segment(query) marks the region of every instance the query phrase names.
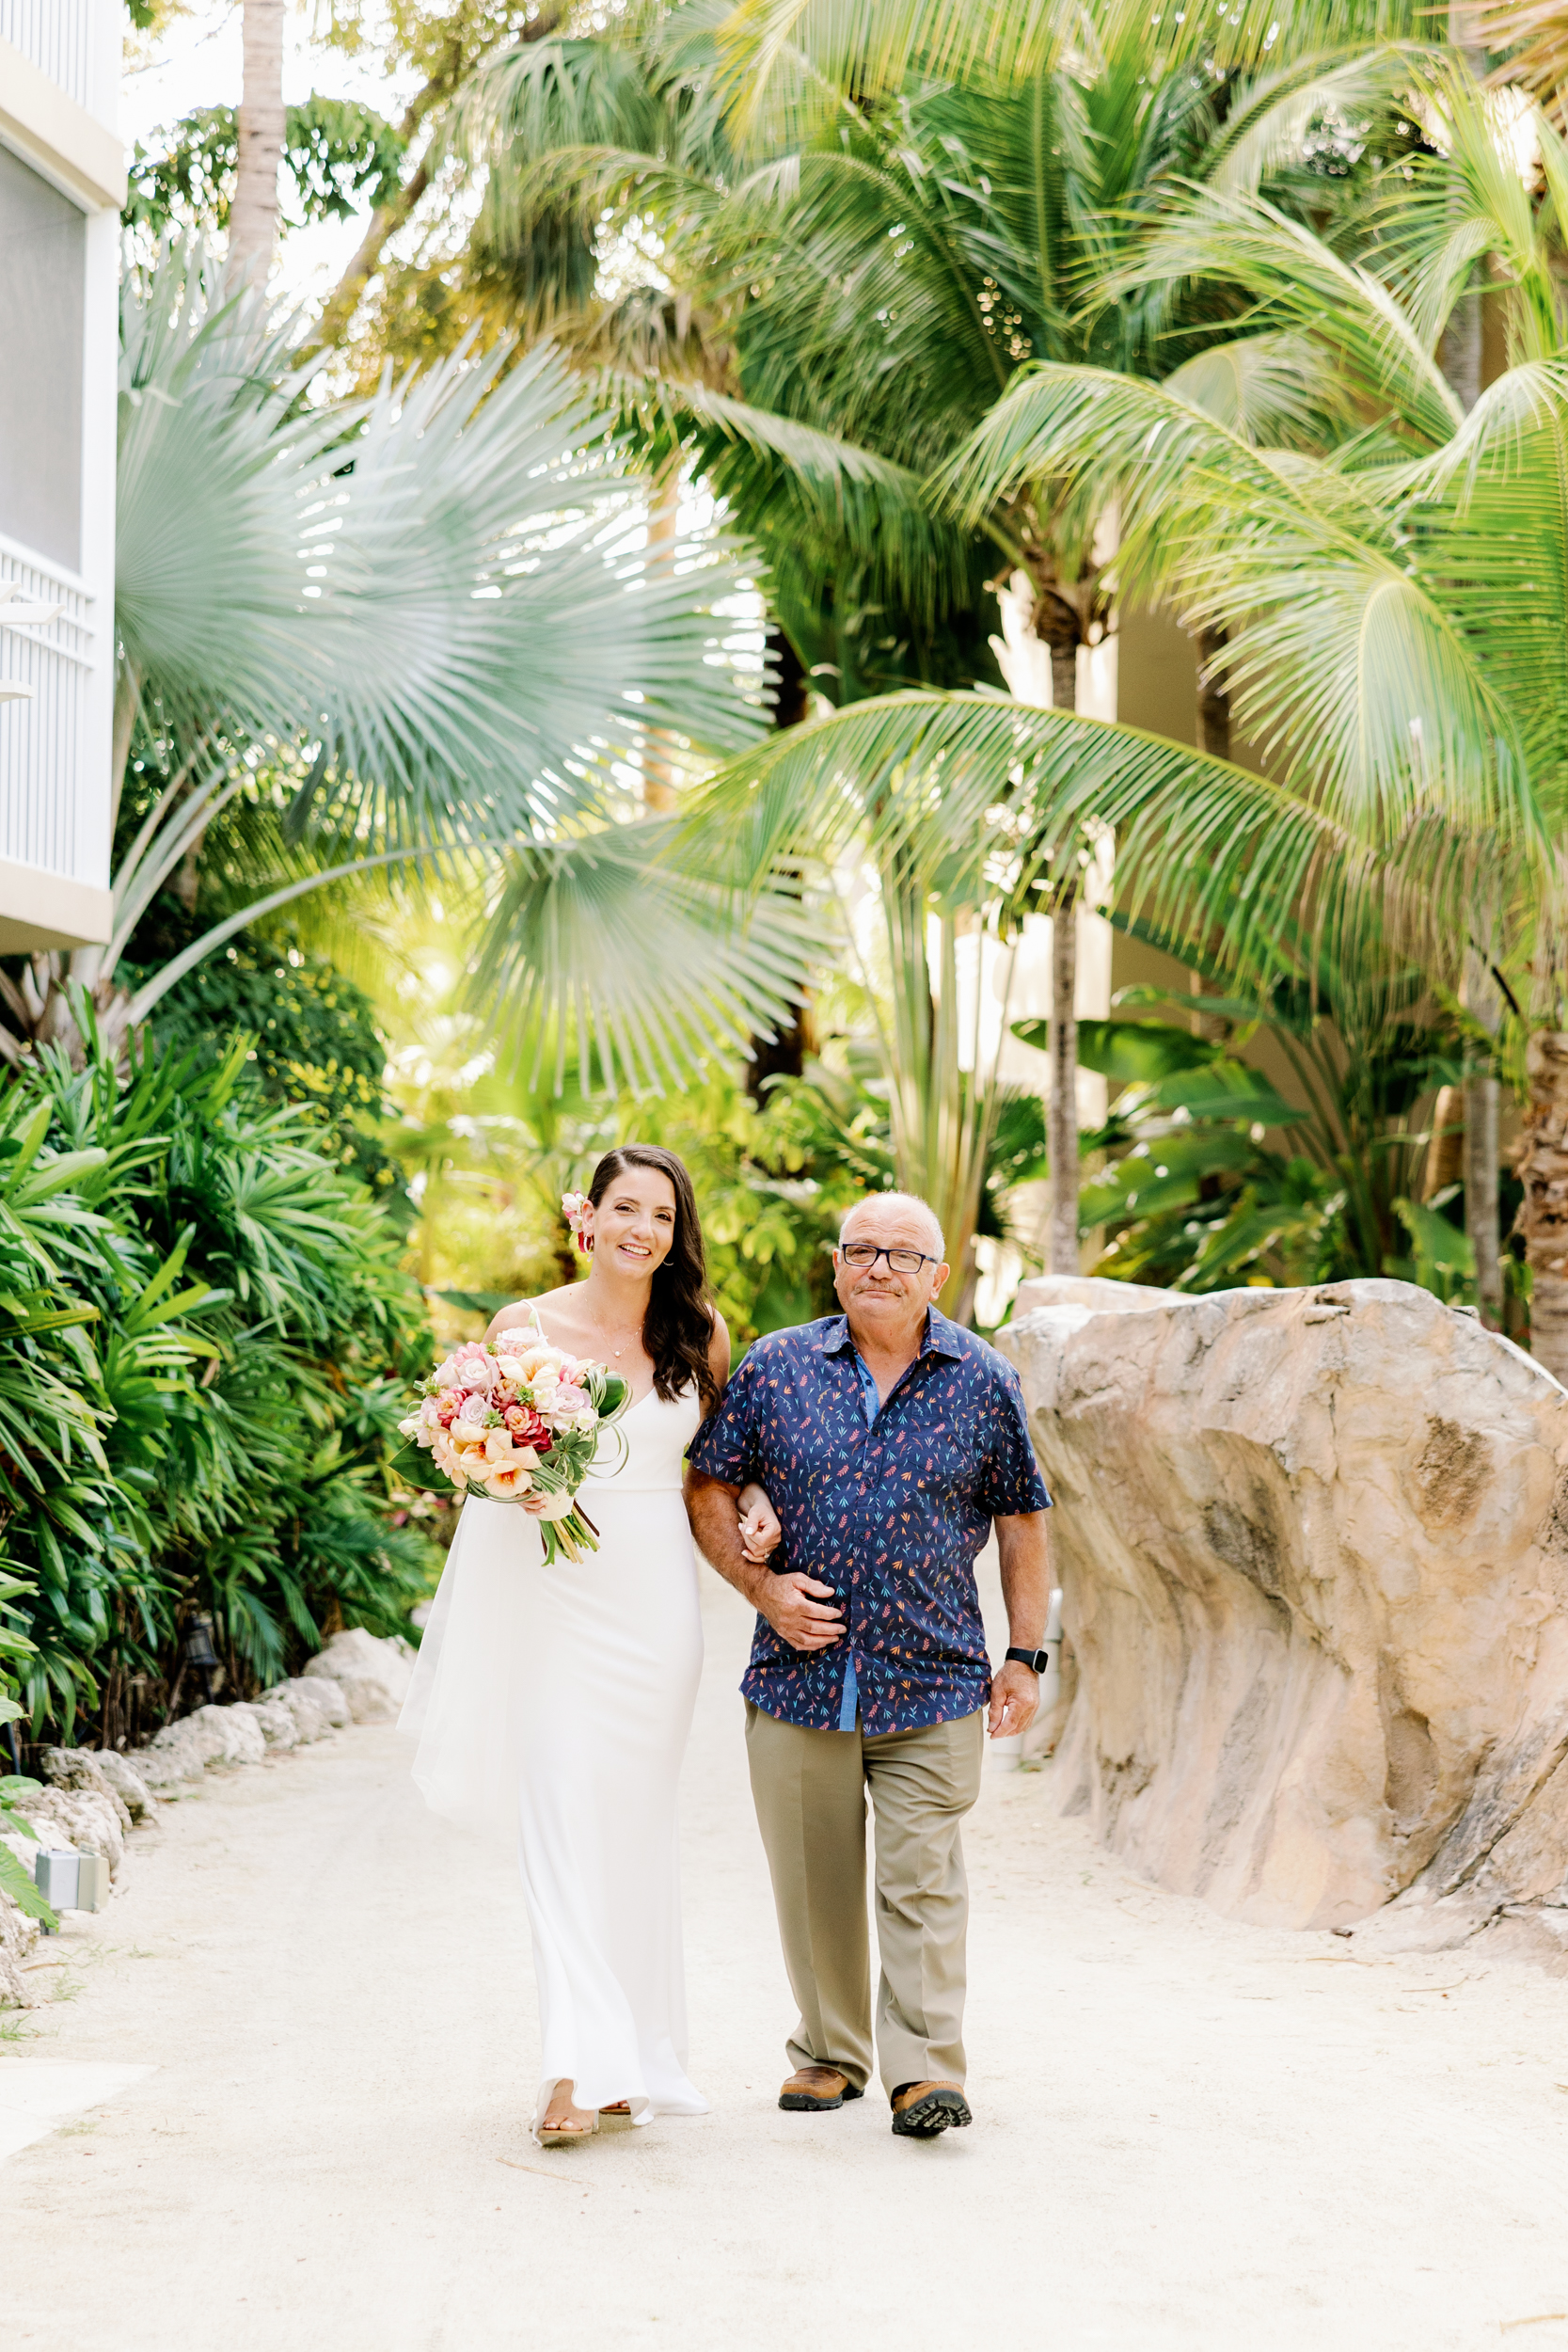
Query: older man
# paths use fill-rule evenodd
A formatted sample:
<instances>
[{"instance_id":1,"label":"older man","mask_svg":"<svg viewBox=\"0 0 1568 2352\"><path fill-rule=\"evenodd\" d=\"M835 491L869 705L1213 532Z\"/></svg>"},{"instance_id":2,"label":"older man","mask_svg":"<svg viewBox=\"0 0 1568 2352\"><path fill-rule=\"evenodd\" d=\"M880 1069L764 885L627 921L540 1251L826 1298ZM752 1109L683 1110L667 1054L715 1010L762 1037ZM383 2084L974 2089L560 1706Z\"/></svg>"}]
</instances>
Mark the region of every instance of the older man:
<instances>
[{"instance_id":1,"label":"older man","mask_svg":"<svg viewBox=\"0 0 1568 2352\"><path fill-rule=\"evenodd\" d=\"M760 1612L744 1690L750 1770L792 1992L800 2010L780 2106L819 2112L862 2096L874 2062L865 1884L866 1795L875 1816L875 1902L881 1970L876 2010L876 2050L896 2135L924 2137L970 2122L961 2036L968 1900L959 1824L978 1795L987 1697L991 1737L1022 1731L1035 1711L1050 1581L1044 1516L1051 1503L1032 1454L1017 1375L996 1351L941 1314L933 1304L949 1274L939 1223L927 1204L902 1194L866 1197L846 1216L833 1263L843 1314L763 1338L752 1348L690 1454L688 1501L706 1557ZM990 1673L973 1563L995 1523L1012 1647L993 1679ZM737 1527L736 1496L752 1479L768 1487L784 1533L772 1563L749 1557Z\"/></svg>"}]
</instances>

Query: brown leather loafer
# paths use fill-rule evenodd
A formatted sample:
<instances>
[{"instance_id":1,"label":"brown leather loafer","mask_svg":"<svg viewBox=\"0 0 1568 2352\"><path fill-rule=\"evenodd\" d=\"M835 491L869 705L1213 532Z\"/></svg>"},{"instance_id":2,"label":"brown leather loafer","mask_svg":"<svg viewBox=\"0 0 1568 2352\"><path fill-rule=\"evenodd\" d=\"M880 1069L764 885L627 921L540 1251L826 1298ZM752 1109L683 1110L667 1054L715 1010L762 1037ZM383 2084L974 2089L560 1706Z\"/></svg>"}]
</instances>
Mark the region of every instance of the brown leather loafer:
<instances>
[{"instance_id":1,"label":"brown leather loafer","mask_svg":"<svg viewBox=\"0 0 1568 2352\"><path fill-rule=\"evenodd\" d=\"M863 2094L863 2088L855 2086L842 2072L825 2065L811 2065L799 2070L786 2080L781 2090L778 2106L784 2110L816 2112L836 2109L847 2101L859 2100Z\"/></svg>"},{"instance_id":2,"label":"brown leather loafer","mask_svg":"<svg viewBox=\"0 0 1568 2352\"><path fill-rule=\"evenodd\" d=\"M968 2126L972 2122L972 2114L959 2085L944 2081L930 2081L899 2086L892 2095L894 2135L932 2138L948 2129Z\"/></svg>"}]
</instances>

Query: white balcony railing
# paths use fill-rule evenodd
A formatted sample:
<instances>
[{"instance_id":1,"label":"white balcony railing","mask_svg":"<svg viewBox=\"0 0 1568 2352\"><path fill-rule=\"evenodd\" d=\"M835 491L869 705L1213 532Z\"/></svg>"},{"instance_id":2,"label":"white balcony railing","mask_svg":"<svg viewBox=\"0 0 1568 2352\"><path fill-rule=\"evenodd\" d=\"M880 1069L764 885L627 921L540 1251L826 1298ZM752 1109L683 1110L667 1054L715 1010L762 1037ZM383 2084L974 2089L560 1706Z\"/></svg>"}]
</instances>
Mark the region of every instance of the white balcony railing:
<instances>
[{"instance_id":1,"label":"white balcony railing","mask_svg":"<svg viewBox=\"0 0 1568 2352\"><path fill-rule=\"evenodd\" d=\"M92 792L92 808L86 806L90 784L87 744L88 687L95 651L91 599L75 576L41 565L38 557L0 537L0 580L17 580L19 602L64 606L59 618L40 631L22 629L0 631L0 675L32 687L32 698L0 702L0 857L100 887L107 881L99 793Z\"/></svg>"},{"instance_id":2,"label":"white balcony railing","mask_svg":"<svg viewBox=\"0 0 1568 2352\"><path fill-rule=\"evenodd\" d=\"M112 122L114 114L113 93L103 86L106 27L117 0L0 0L0 33L84 109ZM112 26L118 40L118 17Z\"/></svg>"}]
</instances>

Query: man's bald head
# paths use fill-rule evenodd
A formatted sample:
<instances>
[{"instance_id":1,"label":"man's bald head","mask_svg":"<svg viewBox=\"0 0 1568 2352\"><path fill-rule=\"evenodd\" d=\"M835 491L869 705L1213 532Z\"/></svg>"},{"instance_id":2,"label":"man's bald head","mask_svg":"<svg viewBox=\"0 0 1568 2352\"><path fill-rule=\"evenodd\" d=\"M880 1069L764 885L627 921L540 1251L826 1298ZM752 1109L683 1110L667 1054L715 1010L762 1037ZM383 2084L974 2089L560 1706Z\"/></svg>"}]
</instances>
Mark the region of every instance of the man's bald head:
<instances>
[{"instance_id":1,"label":"man's bald head","mask_svg":"<svg viewBox=\"0 0 1568 2352\"><path fill-rule=\"evenodd\" d=\"M926 1235L917 1245L940 1263L944 1255L944 1236L939 1220L930 1205L916 1196L894 1191L864 1196L847 1211L841 1222L839 1241L872 1238L872 1225L879 1227L875 1239L893 1238L879 1230L891 1218L900 1228L916 1223Z\"/></svg>"},{"instance_id":2,"label":"man's bald head","mask_svg":"<svg viewBox=\"0 0 1568 2352\"><path fill-rule=\"evenodd\" d=\"M903 1192L883 1192L865 1196L849 1210L842 1221L839 1248L834 1253L834 1287L858 1346L884 1352L917 1351L929 1307L948 1276L941 1224L928 1203ZM856 1244L872 1246L878 1252L912 1252L922 1261L910 1271L895 1269L886 1254L878 1254L869 1266L856 1267L846 1263L844 1249Z\"/></svg>"}]
</instances>

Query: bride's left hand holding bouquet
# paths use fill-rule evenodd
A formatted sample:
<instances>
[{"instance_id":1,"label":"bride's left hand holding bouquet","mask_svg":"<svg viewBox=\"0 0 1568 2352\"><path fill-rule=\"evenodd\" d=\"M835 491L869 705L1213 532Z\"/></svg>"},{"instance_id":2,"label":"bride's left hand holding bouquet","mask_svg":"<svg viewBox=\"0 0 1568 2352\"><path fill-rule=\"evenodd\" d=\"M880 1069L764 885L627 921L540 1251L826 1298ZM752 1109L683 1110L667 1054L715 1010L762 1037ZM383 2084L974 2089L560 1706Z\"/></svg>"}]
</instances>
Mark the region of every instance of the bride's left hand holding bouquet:
<instances>
[{"instance_id":1,"label":"bride's left hand holding bouquet","mask_svg":"<svg viewBox=\"0 0 1568 2352\"><path fill-rule=\"evenodd\" d=\"M426 1453L459 1494L470 1491L492 1501L523 1503L540 1519L546 1559L553 1561L563 1551L573 1562L597 1548L597 1531L575 1499L610 1428L627 1407L630 1385L602 1364L572 1356L546 1342L535 1316L533 1328L504 1330L495 1342L467 1342L449 1354L420 1384L419 1408L400 1423L400 1431Z\"/></svg>"}]
</instances>

